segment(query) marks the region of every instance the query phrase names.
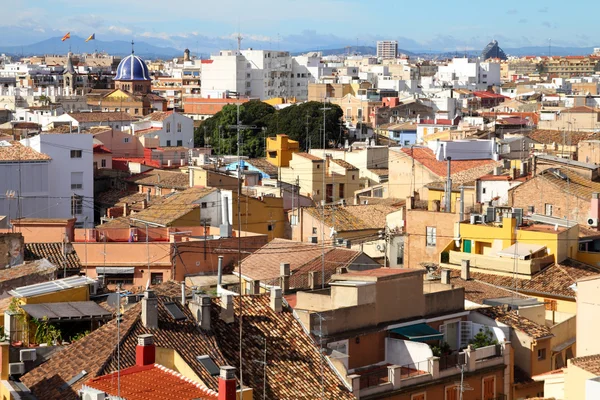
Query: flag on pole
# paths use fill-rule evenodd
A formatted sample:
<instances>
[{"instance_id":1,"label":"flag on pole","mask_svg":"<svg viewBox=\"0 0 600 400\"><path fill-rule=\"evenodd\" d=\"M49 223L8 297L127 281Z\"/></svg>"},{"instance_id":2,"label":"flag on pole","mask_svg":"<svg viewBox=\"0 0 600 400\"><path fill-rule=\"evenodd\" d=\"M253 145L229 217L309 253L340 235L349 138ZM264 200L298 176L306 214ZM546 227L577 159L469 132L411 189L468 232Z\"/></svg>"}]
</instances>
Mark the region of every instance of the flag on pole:
<instances>
[{"instance_id":1,"label":"flag on pole","mask_svg":"<svg viewBox=\"0 0 600 400\"><path fill-rule=\"evenodd\" d=\"M95 33L94 33L88 37L85 41L86 42L87 42L91 40L95 40Z\"/></svg>"},{"instance_id":2,"label":"flag on pole","mask_svg":"<svg viewBox=\"0 0 600 400\"><path fill-rule=\"evenodd\" d=\"M68 32L62 37L61 41L63 41L63 42L68 39L70 39L70 32Z\"/></svg>"}]
</instances>

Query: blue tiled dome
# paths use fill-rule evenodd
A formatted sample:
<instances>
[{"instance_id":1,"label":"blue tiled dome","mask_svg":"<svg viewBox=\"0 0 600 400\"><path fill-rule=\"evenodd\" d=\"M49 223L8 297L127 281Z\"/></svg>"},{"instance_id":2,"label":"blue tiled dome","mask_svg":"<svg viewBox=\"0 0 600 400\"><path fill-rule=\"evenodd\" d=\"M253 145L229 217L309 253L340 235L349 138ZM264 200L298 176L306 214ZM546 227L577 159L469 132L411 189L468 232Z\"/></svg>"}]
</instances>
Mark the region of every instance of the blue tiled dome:
<instances>
[{"instance_id":1,"label":"blue tiled dome","mask_svg":"<svg viewBox=\"0 0 600 400\"><path fill-rule=\"evenodd\" d=\"M145 62L139 57L133 54L131 54L123 59L118 66L116 75L115 80L138 81L146 81L150 80L150 74L147 66Z\"/></svg>"}]
</instances>

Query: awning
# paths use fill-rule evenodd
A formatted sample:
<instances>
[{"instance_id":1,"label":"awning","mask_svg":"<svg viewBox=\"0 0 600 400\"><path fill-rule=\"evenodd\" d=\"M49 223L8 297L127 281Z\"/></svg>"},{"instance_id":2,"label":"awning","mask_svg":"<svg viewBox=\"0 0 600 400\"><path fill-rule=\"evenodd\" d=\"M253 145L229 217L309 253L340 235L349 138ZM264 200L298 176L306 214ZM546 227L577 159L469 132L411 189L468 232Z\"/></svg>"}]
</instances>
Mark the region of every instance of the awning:
<instances>
[{"instance_id":1,"label":"awning","mask_svg":"<svg viewBox=\"0 0 600 400\"><path fill-rule=\"evenodd\" d=\"M96 267L96 272L98 276L103 275L125 274L134 274L135 271L135 267Z\"/></svg>"},{"instance_id":2,"label":"awning","mask_svg":"<svg viewBox=\"0 0 600 400\"><path fill-rule=\"evenodd\" d=\"M420 323L414 325L392 329L391 332L401 335L412 341L423 342L433 340L443 340L443 334L428 325L424 323Z\"/></svg>"},{"instance_id":3,"label":"awning","mask_svg":"<svg viewBox=\"0 0 600 400\"><path fill-rule=\"evenodd\" d=\"M87 320L108 319L112 319L112 313L92 301L83 301L79 302L42 303L38 304L25 304L20 307L33 318L39 319L46 318L50 321L79 320Z\"/></svg>"}]
</instances>

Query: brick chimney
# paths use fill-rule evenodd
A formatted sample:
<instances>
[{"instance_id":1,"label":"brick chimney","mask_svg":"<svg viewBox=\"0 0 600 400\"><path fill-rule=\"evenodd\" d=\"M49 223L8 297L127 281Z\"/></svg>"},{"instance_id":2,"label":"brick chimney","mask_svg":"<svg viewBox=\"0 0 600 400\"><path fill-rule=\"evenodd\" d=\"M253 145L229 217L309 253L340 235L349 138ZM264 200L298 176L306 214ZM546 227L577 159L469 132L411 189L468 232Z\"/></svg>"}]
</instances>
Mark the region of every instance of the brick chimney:
<instances>
[{"instance_id":1,"label":"brick chimney","mask_svg":"<svg viewBox=\"0 0 600 400\"><path fill-rule=\"evenodd\" d=\"M270 305L273 310L278 313L282 311L283 307L282 298L282 289L279 287L272 287L270 293Z\"/></svg>"},{"instance_id":2,"label":"brick chimney","mask_svg":"<svg viewBox=\"0 0 600 400\"><path fill-rule=\"evenodd\" d=\"M220 373L218 381L218 400L236 400L237 394L237 384L235 374L235 368L230 366L221 366L220 369Z\"/></svg>"},{"instance_id":3,"label":"brick chimney","mask_svg":"<svg viewBox=\"0 0 600 400\"><path fill-rule=\"evenodd\" d=\"M136 366L142 366L151 365L155 363L156 346L155 348L152 334L144 334L138 336L138 343L136 347Z\"/></svg>"},{"instance_id":4,"label":"brick chimney","mask_svg":"<svg viewBox=\"0 0 600 400\"><path fill-rule=\"evenodd\" d=\"M220 318L226 323L230 323L234 322L233 298L233 296L229 294L223 294L221 297L221 307Z\"/></svg>"},{"instance_id":5,"label":"brick chimney","mask_svg":"<svg viewBox=\"0 0 600 400\"><path fill-rule=\"evenodd\" d=\"M280 263L280 276L282 292L284 293L288 293L290 288L290 264L288 263Z\"/></svg>"},{"instance_id":6,"label":"brick chimney","mask_svg":"<svg viewBox=\"0 0 600 400\"><path fill-rule=\"evenodd\" d=\"M143 326L149 329L158 329L158 312L157 307L158 301L155 294L153 290L149 289L145 291L144 296L142 300L142 309L141 318Z\"/></svg>"}]
</instances>

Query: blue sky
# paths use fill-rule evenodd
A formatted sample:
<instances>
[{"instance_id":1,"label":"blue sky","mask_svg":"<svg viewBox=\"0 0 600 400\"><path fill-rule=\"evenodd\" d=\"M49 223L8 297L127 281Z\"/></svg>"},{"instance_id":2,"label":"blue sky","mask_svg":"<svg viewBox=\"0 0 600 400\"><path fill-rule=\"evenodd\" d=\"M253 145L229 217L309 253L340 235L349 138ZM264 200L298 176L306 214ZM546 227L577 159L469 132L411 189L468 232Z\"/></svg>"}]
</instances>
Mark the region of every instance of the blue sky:
<instances>
[{"instance_id":1,"label":"blue sky","mask_svg":"<svg viewBox=\"0 0 600 400\"><path fill-rule=\"evenodd\" d=\"M579 47L600 46L594 35L598 8L591 1L579 2L576 6L553 0L542 1L532 0L525 1L479 2L472 0L432 0L428 2L389 0L370 1L366 0L223 0L217 1L195 0L109 0L78 2L63 0L8 0L3 3L0 24L0 45L23 45L61 35L66 32L85 37L94 32L98 40L142 40L159 46L188 47L193 51L197 48L207 51L236 46L235 35L239 28L244 38L243 47L267 48L287 50L314 49L361 45L373 45L377 39L395 39L399 41L399 47L405 49L460 51L467 49L480 49L493 38L497 39L502 47L547 46L550 37L554 46L574 46Z\"/></svg>"}]
</instances>

